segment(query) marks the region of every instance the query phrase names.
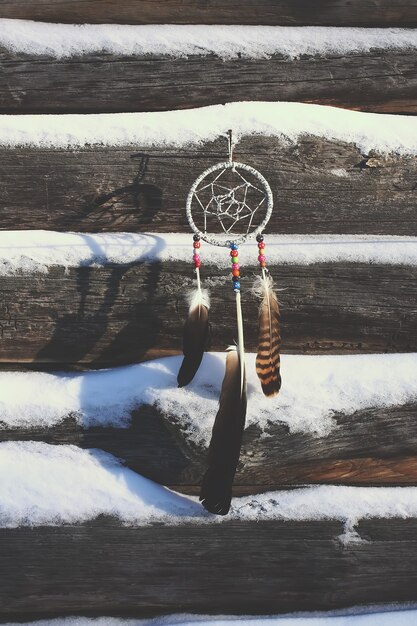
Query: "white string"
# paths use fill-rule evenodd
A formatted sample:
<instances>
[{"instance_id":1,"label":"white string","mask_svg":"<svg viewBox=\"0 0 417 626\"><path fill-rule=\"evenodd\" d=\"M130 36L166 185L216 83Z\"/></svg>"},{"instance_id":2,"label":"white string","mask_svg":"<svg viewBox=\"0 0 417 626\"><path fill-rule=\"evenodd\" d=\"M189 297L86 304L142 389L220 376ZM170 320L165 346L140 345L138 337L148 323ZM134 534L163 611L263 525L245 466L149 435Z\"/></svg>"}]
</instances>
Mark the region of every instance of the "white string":
<instances>
[{"instance_id":1,"label":"white string","mask_svg":"<svg viewBox=\"0 0 417 626\"><path fill-rule=\"evenodd\" d=\"M197 281L197 288L200 293L201 291L201 284L200 275L200 271L198 267L195 268L195 269Z\"/></svg>"},{"instance_id":2,"label":"white string","mask_svg":"<svg viewBox=\"0 0 417 626\"><path fill-rule=\"evenodd\" d=\"M238 342L238 351L240 367L241 385L241 395L243 392L244 383L245 377L245 362L244 339L243 320L241 304L241 295L239 289L236 293L236 304L237 320Z\"/></svg>"}]
</instances>

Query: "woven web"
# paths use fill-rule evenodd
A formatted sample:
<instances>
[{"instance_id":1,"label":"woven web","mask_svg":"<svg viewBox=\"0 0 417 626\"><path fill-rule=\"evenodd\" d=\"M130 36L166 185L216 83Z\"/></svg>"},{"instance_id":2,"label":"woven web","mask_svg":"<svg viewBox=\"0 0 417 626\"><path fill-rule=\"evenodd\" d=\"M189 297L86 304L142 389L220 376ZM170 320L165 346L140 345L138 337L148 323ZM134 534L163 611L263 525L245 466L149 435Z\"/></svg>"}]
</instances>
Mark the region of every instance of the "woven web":
<instances>
[{"instance_id":1,"label":"woven web","mask_svg":"<svg viewBox=\"0 0 417 626\"><path fill-rule=\"evenodd\" d=\"M194 190L194 196L202 212L203 218L203 232L208 232L210 224L217 219L224 234L230 234L237 230L241 233L248 234L251 230L257 213L267 199L267 194L265 190L259 188L251 182L236 169L223 168L210 183L203 179L201 186ZM233 181L231 183L225 173L233 172Z\"/></svg>"}]
</instances>

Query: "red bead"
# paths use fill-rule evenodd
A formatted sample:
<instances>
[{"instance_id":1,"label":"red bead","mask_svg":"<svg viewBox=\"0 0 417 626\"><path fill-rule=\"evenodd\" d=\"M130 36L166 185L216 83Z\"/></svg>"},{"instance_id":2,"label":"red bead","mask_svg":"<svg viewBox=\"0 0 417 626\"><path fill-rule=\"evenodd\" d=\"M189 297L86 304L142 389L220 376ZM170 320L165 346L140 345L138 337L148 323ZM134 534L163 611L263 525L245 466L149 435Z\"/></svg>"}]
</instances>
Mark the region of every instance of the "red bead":
<instances>
[{"instance_id":1,"label":"red bead","mask_svg":"<svg viewBox=\"0 0 417 626\"><path fill-rule=\"evenodd\" d=\"M232 271L232 274L234 277L238 277L240 274L239 270L236 269Z\"/></svg>"},{"instance_id":2,"label":"red bead","mask_svg":"<svg viewBox=\"0 0 417 626\"><path fill-rule=\"evenodd\" d=\"M265 248L265 243L263 242L259 242L258 244L258 248L261 250Z\"/></svg>"},{"instance_id":3,"label":"red bead","mask_svg":"<svg viewBox=\"0 0 417 626\"><path fill-rule=\"evenodd\" d=\"M258 261L260 262L264 262L266 261L266 257L263 255L259 255L258 257Z\"/></svg>"},{"instance_id":4,"label":"red bead","mask_svg":"<svg viewBox=\"0 0 417 626\"><path fill-rule=\"evenodd\" d=\"M194 261L195 267L195 268L199 268L201 266L201 262L200 260L196 260Z\"/></svg>"},{"instance_id":5,"label":"red bead","mask_svg":"<svg viewBox=\"0 0 417 626\"><path fill-rule=\"evenodd\" d=\"M232 270L239 270L240 268L240 267L239 263L233 263L232 266Z\"/></svg>"},{"instance_id":6,"label":"red bead","mask_svg":"<svg viewBox=\"0 0 417 626\"><path fill-rule=\"evenodd\" d=\"M196 261L200 261L200 256L197 254L195 254L193 255L193 259L196 263Z\"/></svg>"},{"instance_id":7,"label":"red bead","mask_svg":"<svg viewBox=\"0 0 417 626\"><path fill-rule=\"evenodd\" d=\"M231 250L230 255L232 257L237 257L238 255L238 250Z\"/></svg>"},{"instance_id":8,"label":"red bead","mask_svg":"<svg viewBox=\"0 0 417 626\"><path fill-rule=\"evenodd\" d=\"M195 241L194 243L193 241L193 247L196 248L200 248L201 245L199 241Z\"/></svg>"}]
</instances>

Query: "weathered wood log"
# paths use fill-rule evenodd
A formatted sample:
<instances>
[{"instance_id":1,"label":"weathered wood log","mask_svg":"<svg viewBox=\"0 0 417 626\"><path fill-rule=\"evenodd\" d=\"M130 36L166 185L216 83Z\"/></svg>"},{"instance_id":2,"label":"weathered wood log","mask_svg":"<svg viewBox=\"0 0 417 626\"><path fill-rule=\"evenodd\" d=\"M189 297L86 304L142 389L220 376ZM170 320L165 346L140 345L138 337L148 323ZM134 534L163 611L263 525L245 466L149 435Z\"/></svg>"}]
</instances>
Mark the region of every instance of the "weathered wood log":
<instances>
[{"instance_id":1,"label":"weathered wood log","mask_svg":"<svg viewBox=\"0 0 417 626\"><path fill-rule=\"evenodd\" d=\"M40 364L104 366L138 361L181 351L183 326L187 311L184 293L193 283L193 275L187 263L163 263L104 266L103 268L81 267L67 271L61 267L52 267L47 274L0 276L0 360L3 364L32 362ZM338 263L304 266L290 265L270 268L281 292L283 351L310 353L404 352L417 350L417 313L415 305L417 294L417 268L413 266L394 266ZM235 338L235 328L225 310L234 311L233 295L226 270L206 265L203 285L210 285L212 330L211 335L211 350L223 350ZM245 329L247 349L254 350L257 344L257 318L258 302L249 292L256 269L251 275L243 276Z\"/></svg>"},{"instance_id":2,"label":"weathered wood log","mask_svg":"<svg viewBox=\"0 0 417 626\"><path fill-rule=\"evenodd\" d=\"M219 139L202 147L175 149L142 148L138 145L133 149L99 148L74 150L0 149L0 169L2 177L0 192L0 224L3 229L44 229L87 232L110 231L188 232L184 208L184 202L193 181L205 168L225 159L227 141ZM389 158L365 154L354 145L329 141L309 136L301 137L297 144L284 145L278 138L255 136L241 139L235 150L235 159L249 163L262 172L269 181L275 197L275 207L267 232L280 233L336 233L417 235L417 210L414 195L417 176L417 163L415 157L393 155Z\"/></svg>"},{"instance_id":3,"label":"weathered wood log","mask_svg":"<svg viewBox=\"0 0 417 626\"><path fill-rule=\"evenodd\" d=\"M92 523L76 526L21 528L0 531L0 549L5 573L0 590L0 618L5 621L67 615L97 615L144 616L152 614L186 612L226 614L273 614L290 611L332 609L351 606L417 601L417 532L415 520L368 520L358 524L358 535L367 540L344 545L337 539L343 532L342 524L336 521L286 522L228 522L210 525L159 526L136 528L123 527L113 520L102 519Z\"/></svg>"},{"instance_id":4,"label":"weathered wood log","mask_svg":"<svg viewBox=\"0 0 417 626\"><path fill-rule=\"evenodd\" d=\"M100 53L67 59L58 59L20 54L0 50L0 69L7 79L0 83L0 113L93 113L104 112L172 110L242 101L267 100L295 101L338 106L366 111L413 114L417 112L417 89L416 52L412 50L400 51L374 50L368 53L354 53L346 55L306 56L293 60L278 54L268 59L254 59L240 58L225 60L215 56L191 56L181 59L154 56L134 57L120 57Z\"/></svg>"},{"instance_id":5,"label":"weathered wood log","mask_svg":"<svg viewBox=\"0 0 417 626\"><path fill-rule=\"evenodd\" d=\"M415 0L353 0L349 2L342 0L315 0L314 4L306 0L229 0L225 2L218 0L201 1L191 0L122 0L118 2L111 0L28 0L23 3L12 0L0 0L0 17L71 23L118 23L135 24L166 23L189 24L193 23L214 24L316 25L353 26L399 26L410 27L417 26L417 5Z\"/></svg>"},{"instance_id":6,"label":"weathered wood log","mask_svg":"<svg viewBox=\"0 0 417 626\"><path fill-rule=\"evenodd\" d=\"M324 437L305 432L289 432L288 426L278 421L270 425L265 438L257 426L250 426L245 430L240 461L234 484L234 496L274 490L290 486L307 484L382 485L417 485L417 433L415 427L417 405L411 404L397 407L360 410L350 415L338 414L334 416L334 428ZM207 449L191 442L182 432L173 416L165 416L149 405L133 412L131 426L127 429L103 427L81 428L71 416L52 428L35 427L28 429L0 428L0 441L20 440L39 441L57 445L68 444L88 448L99 448L120 458L131 469L155 481L185 493L197 493L207 464Z\"/></svg>"}]
</instances>

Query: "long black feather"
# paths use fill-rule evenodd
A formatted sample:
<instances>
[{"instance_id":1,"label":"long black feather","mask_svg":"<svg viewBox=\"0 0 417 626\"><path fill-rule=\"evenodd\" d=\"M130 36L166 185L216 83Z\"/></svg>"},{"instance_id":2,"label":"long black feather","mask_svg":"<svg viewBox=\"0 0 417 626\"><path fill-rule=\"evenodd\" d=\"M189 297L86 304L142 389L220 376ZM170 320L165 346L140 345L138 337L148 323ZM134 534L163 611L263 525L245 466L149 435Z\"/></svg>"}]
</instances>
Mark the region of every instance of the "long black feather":
<instances>
[{"instance_id":1,"label":"long black feather","mask_svg":"<svg viewBox=\"0 0 417 626\"><path fill-rule=\"evenodd\" d=\"M209 333L209 299L207 293L202 290L198 290L190 297L190 303L189 314L184 327L183 340L183 348L184 358L177 377L178 386L182 387L190 383L194 377L201 363L207 344Z\"/></svg>"},{"instance_id":2,"label":"long black feather","mask_svg":"<svg viewBox=\"0 0 417 626\"><path fill-rule=\"evenodd\" d=\"M212 513L220 515L225 515L229 512L232 495L232 485L239 459L243 433L245 424L247 403L246 386L245 380L241 381L241 371L238 353L234 350L228 353L226 359L226 371L222 386L219 404L219 409L215 419L209 450L208 467L203 479L200 494L200 500L205 509Z\"/></svg>"}]
</instances>

